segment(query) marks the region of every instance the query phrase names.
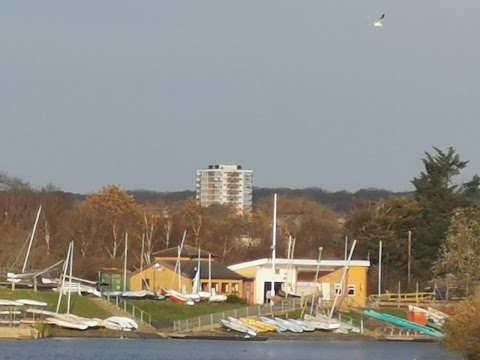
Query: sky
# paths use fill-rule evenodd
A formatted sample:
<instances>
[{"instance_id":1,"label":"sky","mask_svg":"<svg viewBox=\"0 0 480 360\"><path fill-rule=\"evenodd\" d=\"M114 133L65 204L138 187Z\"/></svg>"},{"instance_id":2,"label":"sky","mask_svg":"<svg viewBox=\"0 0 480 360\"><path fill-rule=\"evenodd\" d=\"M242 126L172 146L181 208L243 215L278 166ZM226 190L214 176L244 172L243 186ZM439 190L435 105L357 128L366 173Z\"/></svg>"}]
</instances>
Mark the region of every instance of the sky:
<instances>
[{"instance_id":1,"label":"sky","mask_svg":"<svg viewBox=\"0 0 480 360\"><path fill-rule=\"evenodd\" d=\"M127 188L169 192L195 188L195 171L211 164L239 164L254 171L254 187L319 187L330 191L381 188L397 191L412 190L410 180L422 170L421 157L434 146L444 149L452 145L469 164L460 181L480 171L480 92L479 1L411 0L287 0L101 0L66 1L62 0L1 0L0 11L0 170L25 179L36 187L51 183L68 192L91 193L110 183ZM372 27L372 22L385 11L385 27Z\"/></svg>"}]
</instances>

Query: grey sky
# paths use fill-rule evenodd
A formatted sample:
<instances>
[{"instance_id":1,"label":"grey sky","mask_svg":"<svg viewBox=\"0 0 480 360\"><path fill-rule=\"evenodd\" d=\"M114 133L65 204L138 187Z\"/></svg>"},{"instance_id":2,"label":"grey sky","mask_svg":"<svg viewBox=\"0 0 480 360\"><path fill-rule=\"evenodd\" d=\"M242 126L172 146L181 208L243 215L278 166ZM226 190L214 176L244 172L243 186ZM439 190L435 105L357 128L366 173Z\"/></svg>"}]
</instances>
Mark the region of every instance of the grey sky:
<instances>
[{"instance_id":1,"label":"grey sky","mask_svg":"<svg viewBox=\"0 0 480 360\"><path fill-rule=\"evenodd\" d=\"M94 1L4 0L0 4L0 169L40 185L51 182L68 191L88 193L108 184L119 184L126 188L171 191L194 188L195 170L213 163L237 163L254 170L255 186L321 187L330 190L378 187L399 190L411 190L410 179L421 170L420 157L433 145L443 148L454 146L463 158L471 160L468 176L479 171L480 49L478 45L480 1L476 0L453 1L333 0L216 0ZM374 28L370 22L386 11L385 28Z\"/></svg>"}]
</instances>

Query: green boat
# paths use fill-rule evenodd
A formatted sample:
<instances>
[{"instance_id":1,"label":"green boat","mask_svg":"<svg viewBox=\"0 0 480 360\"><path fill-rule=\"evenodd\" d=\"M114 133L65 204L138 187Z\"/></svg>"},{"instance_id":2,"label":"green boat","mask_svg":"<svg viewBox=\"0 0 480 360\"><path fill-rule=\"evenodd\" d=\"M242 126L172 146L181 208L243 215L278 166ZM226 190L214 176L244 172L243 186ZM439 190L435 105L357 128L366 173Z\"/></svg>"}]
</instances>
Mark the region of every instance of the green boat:
<instances>
[{"instance_id":1,"label":"green boat","mask_svg":"<svg viewBox=\"0 0 480 360\"><path fill-rule=\"evenodd\" d=\"M441 338L445 336L439 331L430 327L421 325L392 315L379 313L372 310L364 310L365 315L376 319L384 321L409 329L416 330L428 335L439 338Z\"/></svg>"},{"instance_id":2,"label":"green boat","mask_svg":"<svg viewBox=\"0 0 480 360\"><path fill-rule=\"evenodd\" d=\"M426 326L427 326L436 330L440 331L442 330L442 326L437 324L434 322L430 320L428 320Z\"/></svg>"}]
</instances>

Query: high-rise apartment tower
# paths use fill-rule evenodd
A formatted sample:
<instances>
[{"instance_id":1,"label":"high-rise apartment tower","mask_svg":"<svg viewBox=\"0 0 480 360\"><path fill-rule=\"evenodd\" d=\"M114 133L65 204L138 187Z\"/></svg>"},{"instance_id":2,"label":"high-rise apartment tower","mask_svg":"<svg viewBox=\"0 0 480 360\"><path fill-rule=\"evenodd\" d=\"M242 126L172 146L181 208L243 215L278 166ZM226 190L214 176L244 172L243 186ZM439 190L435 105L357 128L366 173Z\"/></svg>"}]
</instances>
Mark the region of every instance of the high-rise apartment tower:
<instances>
[{"instance_id":1,"label":"high-rise apartment tower","mask_svg":"<svg viewBox=\"0 0 480 360\"><path fill-rule=\"evenodd\" d=\"M245 212L251 210L252 206L253 170L245 170L239 165L209 165L207 169L197 170L196 187L196 200L201 206L206 207L215 204L230 205L234 207L240 212Z\"/></svg>"}]
</instances>

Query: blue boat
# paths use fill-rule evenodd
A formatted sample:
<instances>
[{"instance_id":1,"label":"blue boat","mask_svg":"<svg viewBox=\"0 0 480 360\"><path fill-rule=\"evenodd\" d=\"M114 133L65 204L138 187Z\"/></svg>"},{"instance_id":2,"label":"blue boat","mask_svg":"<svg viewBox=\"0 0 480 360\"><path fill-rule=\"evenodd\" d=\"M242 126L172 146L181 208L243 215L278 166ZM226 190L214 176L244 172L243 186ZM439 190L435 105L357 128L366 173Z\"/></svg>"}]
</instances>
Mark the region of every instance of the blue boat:
<instances>
[{"instance_id":1,"label":"blue boat","mask_svg":"<svg viewBox=\"0 0 480 360\"><path fill-rule=\"evenodd\" d=\"M445 336L439 331L426 326L421 325L414 322L391 315L387 314L379 313L375 311L371 310L364 310L365 315L376 319L384 321L409 329L416 330L428 335L439 338L441 338Z\"/></svg>"}]
</instances>

